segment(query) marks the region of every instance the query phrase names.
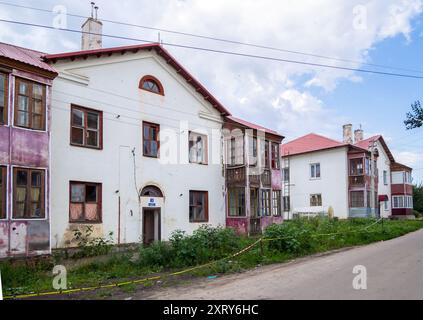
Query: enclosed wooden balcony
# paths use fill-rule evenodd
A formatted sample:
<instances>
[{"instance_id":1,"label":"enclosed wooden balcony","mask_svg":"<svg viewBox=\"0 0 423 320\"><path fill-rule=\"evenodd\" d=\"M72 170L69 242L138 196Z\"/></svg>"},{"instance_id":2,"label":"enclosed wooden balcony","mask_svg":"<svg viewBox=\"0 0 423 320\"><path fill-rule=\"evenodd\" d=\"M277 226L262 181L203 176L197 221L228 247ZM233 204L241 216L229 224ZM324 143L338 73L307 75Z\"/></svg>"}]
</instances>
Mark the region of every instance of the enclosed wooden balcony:
<instances>
[{"instance_id":1,"label":"enclosed wooden balcony","mask_svg":"<svg viewBox=\"0 0 423 320\"><path fill-rule=\"evenodd\" d=\"M364 187L365 185L365 176L363 175L359 175L361 176L350 176L349 179L349 183L350 187Z\"/></svg>"}]
</instances>

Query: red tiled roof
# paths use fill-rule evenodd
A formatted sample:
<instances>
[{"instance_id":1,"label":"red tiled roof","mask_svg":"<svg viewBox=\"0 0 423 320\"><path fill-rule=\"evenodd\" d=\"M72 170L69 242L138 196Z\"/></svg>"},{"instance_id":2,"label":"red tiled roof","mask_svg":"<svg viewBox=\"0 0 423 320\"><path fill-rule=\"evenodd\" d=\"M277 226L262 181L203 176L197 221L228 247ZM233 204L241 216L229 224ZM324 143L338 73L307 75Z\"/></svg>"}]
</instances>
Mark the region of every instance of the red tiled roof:
<instances>
[{"instance_id":1,"label":"red tiled roof","mask_svg":"<svg viewBox=\"0 0 423 320\"><path fill-rule=\"evenodd\" d=\"M377 135L361 141L353 145L368 150L369 150L372 145L373 142L380 141L383 147L391 162L395 162L395 160L393 156L382 135Z\"/></svg>"},{"instance_id":2,"label":"red tiled roof","mask_svg":"<svg viewBox=\"0 0 423 320\"><path fill-rule=\"evenodd\" d=\"M153 49L170 65L191 85L195 88L197 92L201 94L204 98L207 101L223 115L231 115L231 113L196 79L165 49L159 43L150 43L152 44L147 44L106 48L65 53L57 54L49 54L44 56L46 61L54 63L58 60L63 59L69 59L86 58L90 56L95 56L100 57L103 55L110 55L114 53L119 53L123 54L127 52L132 52L136 53L140 50L151 50Z\"/></svg>"},{"instance_id":3,"label":"red tiled roof","mask_svg":"<svg viewBox=\"0 0 423 320\"><path fill-rule=\"evenodd\" d=\"M275 131L256 124L231 116L227 116L226 118L245 127L252 129L258 130L262 130L268 133L278 136L283 137L282 135Z\"/></svg>"},{"instance_id":4,"label":"red tiled roof","mask_svg":"<svg viewBox=\"0 0 423 320\"><path fill-rule=\"evenodd\" d=\"M347 146L349 145L317 134L312 133L296 139L288 143L282 144L281 149L281 155L283 156L290 155L294 155L323 150L341 147Z\"/></svg>"},{"instance_id":5,"label":"red tiled roof","mask_svg":"<svg viewBox=\"0 0 423 320\"><path fill-rule=\"evenodd\" d=\"M45 70L50 72L57 73L55 69L45 62L43 60L44 53L37 51L8 44L4 43L0 43L0 57L4 57L10 59Z\"/></svg>"}]
</instances>

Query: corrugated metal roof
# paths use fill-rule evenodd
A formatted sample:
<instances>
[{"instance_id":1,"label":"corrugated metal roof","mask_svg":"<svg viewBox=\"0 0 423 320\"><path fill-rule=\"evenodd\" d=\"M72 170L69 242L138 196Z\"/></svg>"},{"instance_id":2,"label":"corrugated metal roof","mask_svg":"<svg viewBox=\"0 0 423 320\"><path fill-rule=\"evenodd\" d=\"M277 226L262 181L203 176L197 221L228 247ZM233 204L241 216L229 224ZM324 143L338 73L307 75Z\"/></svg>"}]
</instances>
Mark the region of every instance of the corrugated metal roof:
<instances>
[{"instance_id":1,"label":"corrugated metal roof","mask_svg":"<svg viewBox=\"0 0 423 320\"><path fill-rule=\"evenodd\" d=\"M50 72L57 73L55 69L45 62L44 63L43 57L45 53L33 50L12 45L0 42L0 56L7 58L39 68Z\"/></svg>"},{"instance_id":2,"label":"corrugated metal roof","mask_svg":"<svg viewBox=\"0 0 423 320\"><path fill-rule=\"evenodd\" d=\"M208 90L185 69L171 54L158 43L150 43L152 44L147 44L106 48L91 50L80 51L57 54L49 54L44 57L46 61L55 62L62 59L71 59L86 58L90 56L95 56L99 58L103 55L110 55L116 53L136 52L140 50L149 50L154 49L160 56L164 58L166 62L174 68L190 85L194 87L197 92L203 96L205 100L209 102L214 107L224 115L232 115Z\"/></svg>"},{"instance_id":3,"label":"corrugated metal roof","mask_svg":"<svg viewBox=\"0 0 423 320\"><path fill-rule=\"evenodd\" d=\"M282 144L281 148L281 152L282 156L290 155L294 155L323 150L347 146L350 145L316 134L312 133L296 139L288 143Z\"/></svg>"},{"instance_id":4,"label":"corrugated metal roof","mask_svg":"<svg viewBox=\"0 0 423 320\"><path fill-rule=\"evenodd\" d=\"M227 116L226 118L245 127L257 130L262 130L268 133L282 137L284 137L275 131L256 124L231 116Z\"/></svg>"}]
</instances>

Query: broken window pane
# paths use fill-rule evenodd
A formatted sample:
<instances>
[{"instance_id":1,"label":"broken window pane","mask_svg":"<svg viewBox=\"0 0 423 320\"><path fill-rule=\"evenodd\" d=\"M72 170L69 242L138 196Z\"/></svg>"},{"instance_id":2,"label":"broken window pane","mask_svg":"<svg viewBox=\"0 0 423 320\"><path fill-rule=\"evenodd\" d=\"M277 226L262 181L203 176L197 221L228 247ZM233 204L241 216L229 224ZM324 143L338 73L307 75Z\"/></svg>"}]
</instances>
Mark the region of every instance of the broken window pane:
<instances>
[{"instance_id":1,"label":"broken window pane","mask_svg":"<svg viewBox=\"0 0 423 320\"><path fill-rule=\"evenodd\" d=\"M89 185L87 185L86 188L86 202L97 202L97 186Z\"/></svg>"}]
</instances>

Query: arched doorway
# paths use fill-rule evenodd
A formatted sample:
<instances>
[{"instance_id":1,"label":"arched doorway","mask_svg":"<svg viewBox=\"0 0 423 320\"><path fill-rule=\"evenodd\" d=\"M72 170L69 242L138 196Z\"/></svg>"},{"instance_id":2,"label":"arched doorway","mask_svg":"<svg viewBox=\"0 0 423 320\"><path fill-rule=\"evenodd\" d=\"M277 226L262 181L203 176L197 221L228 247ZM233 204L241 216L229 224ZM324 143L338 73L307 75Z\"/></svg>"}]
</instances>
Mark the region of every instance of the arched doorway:
<instances>
[{"instance_id":1,"label":"arched doorway","mask_svg":"<svg viewBox=\"0 0 423 320\"><path fill-rule=\"evenodd\" d=\"M154 242L161 240L161 210L163 206L164 201L164 197L162 191L157 187L153 185L150 185L143 188L141 192L141 199L143 219L143 242L145 245L149 245Z\"/></svg>"}]
</instances>

